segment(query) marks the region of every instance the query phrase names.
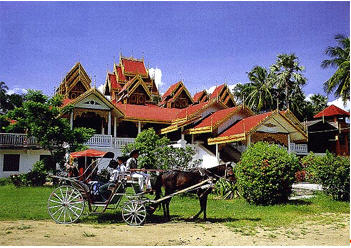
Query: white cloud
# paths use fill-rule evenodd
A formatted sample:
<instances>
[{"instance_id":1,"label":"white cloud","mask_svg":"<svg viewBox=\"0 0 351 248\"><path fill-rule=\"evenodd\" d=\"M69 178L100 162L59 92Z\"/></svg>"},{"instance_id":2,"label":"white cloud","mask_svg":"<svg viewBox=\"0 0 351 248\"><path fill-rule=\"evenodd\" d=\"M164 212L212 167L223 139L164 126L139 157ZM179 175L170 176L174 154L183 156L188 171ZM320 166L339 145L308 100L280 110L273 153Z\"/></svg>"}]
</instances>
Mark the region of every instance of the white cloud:
<instances>
[{"instance_id":1,"label":"white cloud","mask_svg":"<svg viewBox=\"0 0 351 248\"><path fill-rule=\"evenodd\" d=\"M27 89L21 88L16 87L16 88L11 89L6 92L8 95L17 94L25 94L27 93Z\"/></svg>"},{"instance_id":2,"label":"white cloud","mask_svg":"<svg viewBox=\"0 0 351 248\"><path fill-rule=\"evenodd\" d=\"M207 91L207 93L212 94L215 89L217 86L213 86L206 90Z\"/></svg>"},{"instance_id":3,"label":"white cloud","mask_svg":"<svg viewBox=\"0 0 351 248\"><path fill-rule=\"evenodd\" d=\"M337 99L336 99L333 101L327 103L328 106L333 104L334 105L338 107L347 111L351 110L350 109L350 100L347 101L345 106L344 104L341 97Z\"/></svg>"},{"instance_id":4,"label":"white cloud","mask_svg":"<svg viewBox=\"0 0 351 248\"><path fill-rule=\"evenodd\" d=\"M102 85L98 86L97 90L99 90L103 95L104 93L104 84L100 84Z\"/></svg>"},{"instance_id":5,"label":"white cloud","mask_svg":"<svg viewBox=\"0 0 351 248\"><path fill-rule=\"evenodd\" d=\"M165 84L162 81L162 73L161 69L160 69L156 67L157 68L151 68L149 69L149 73L151 78L154 79L155 84L158 89L163 85Z\"/></svg>"}]
</instances>

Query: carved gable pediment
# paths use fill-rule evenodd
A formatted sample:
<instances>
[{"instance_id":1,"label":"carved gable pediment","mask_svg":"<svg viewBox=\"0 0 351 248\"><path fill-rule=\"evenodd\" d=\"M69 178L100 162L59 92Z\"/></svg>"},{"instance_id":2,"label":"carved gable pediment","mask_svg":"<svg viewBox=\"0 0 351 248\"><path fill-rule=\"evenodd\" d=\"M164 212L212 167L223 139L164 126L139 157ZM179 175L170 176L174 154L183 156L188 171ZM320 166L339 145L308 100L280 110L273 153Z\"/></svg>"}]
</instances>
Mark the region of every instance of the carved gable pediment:
<instances>
[{"instance_id":1,"label":"carved gable pediment","mask_svg":"<svg viewBox=\"0 0 351 248\"><path fill-rule=\"evenodd\" d=\"M108 110L110 109L104 102L95 95L93 93L85 98L74 104L74 107L80 108L91 109Z\"/></svg>"}]
</instances>

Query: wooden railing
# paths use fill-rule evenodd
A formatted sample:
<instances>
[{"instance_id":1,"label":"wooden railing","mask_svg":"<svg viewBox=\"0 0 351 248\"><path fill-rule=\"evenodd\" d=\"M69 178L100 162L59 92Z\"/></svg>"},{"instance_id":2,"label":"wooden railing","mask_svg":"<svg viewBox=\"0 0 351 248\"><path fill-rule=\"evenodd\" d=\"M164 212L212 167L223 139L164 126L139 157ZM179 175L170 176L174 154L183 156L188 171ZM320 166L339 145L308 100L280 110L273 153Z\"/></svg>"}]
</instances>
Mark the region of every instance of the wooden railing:
<instances>
[{"instance_id":1,"label":"wooden railing","mask_svg":"<svg viewBox=\"0 0 351 248\"><path fill-rule=\"evenodd\" d=\"M39 146L39 145L37 141L34 137L27 137L27 135L26 134L12 133L0 133L0 146Z\"/></svg>"},{"instance_id":2,"label":"wooden railing","mask_svg":"<svg viewBox=\"0 0 351 248\"><path fill-rule=\"evenodd\" d=\"M94 135L84 144L90 147L94 147L99 148L97 147L113 148L120 149L127 144L134 143L135 138L116 138L111 135ZM39 147L38 143L34 137L29 137L25 134L13 133L0 133L0 146L5 147L11 147L13 146L18 147L22 147L35 146Z\"/></svg>"},{"instance_id":3,"label":"wooden railing","mask_svg":"<svg viewBox=\"0 0 351 248\"><path fill-rule=\"evenodd\" d=\"M134 143L135 138L126 138L112 137L112 135L93 135L95 136L91 137L89 141L84 144L87 145L91 147L100 147L113 148L120 149L124 146L131 143Z\"/></svg>"},{"instance_id":4,"label":"wooden railing","mask_svg":"<svg viewBox=\"0 0 351 248\"><path fill-rule=\"evenodd\" d=\"M306 144L300 144L290 143L290 150L291 152L295 152L297 154L301 154L301 155L309 153L308 152L308 145Z\"/></svg>"},{"instance_id":5,"label":"wooden railing","mask_svg":"<svg viewBox=\"0 0 351 248\"><path fill-rule=\"evenodd\" d=\"M85 145L95 147L112 147L112 135L96 135L98 134L94 135L85 143Z\"/></svg>"}]
</instances>

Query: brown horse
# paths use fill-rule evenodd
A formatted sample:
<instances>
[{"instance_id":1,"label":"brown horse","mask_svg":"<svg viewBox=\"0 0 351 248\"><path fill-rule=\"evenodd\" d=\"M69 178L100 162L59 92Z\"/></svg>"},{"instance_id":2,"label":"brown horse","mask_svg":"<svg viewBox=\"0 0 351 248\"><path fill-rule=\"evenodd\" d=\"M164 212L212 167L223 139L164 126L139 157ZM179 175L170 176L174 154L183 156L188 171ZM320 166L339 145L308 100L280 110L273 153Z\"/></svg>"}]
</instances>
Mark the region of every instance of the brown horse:
<instances>
[{"instance_id":1,"label":"brown horse","mask_svg":"<svg viewBox=\"0 0 351 248\"><path fill-rule=\"evenodd\" d=\"M214 182L215 181L220 178L224 178L230 181L234 182L235 179L233 169L230 165L219 165L208 169L193 169L189 171L183 171L177 170L167 171L159 175L156 180L154 188L156 191L156 198L154 199L159 199L161 195L161 187L164 187L165 191L165 196L169 195L173 193L199 183L209 178L213 178ZM195 215L191 218L196 219L203 211L204 215L204 220L206 220L206 211L208 194L211 193L212 189L211 187L207 188L200 188L196 192L199 198L200 206L200 211ZM164 216L166 219L170 219L169 208L169 204L172 198L170 198L162 202L163 212L164 210Z\"/></svg>"}]
</instances>

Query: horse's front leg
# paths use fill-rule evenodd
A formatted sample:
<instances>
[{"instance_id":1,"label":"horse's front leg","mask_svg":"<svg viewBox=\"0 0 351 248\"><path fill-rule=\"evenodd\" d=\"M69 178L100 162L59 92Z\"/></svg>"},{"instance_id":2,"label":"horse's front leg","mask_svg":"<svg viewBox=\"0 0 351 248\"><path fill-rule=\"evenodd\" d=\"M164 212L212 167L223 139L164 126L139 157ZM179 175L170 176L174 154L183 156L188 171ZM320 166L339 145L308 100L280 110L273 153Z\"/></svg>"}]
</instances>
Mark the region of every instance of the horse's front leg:
<instances>
[{"instance_id":1,"label":"horse's front leg","mask_svg":"<svg viewBox=\"0 0 351 248\"><path fill-rule=\"evenodd\" d=\"M203 204L203 199L202 201L203 195L203 191L198 191L197 195L198 195L200 205L200 209L198 213L195 215L190 218L192 219L197 219L202 212L204 211Z\"/></svg>"}]
</instances>

